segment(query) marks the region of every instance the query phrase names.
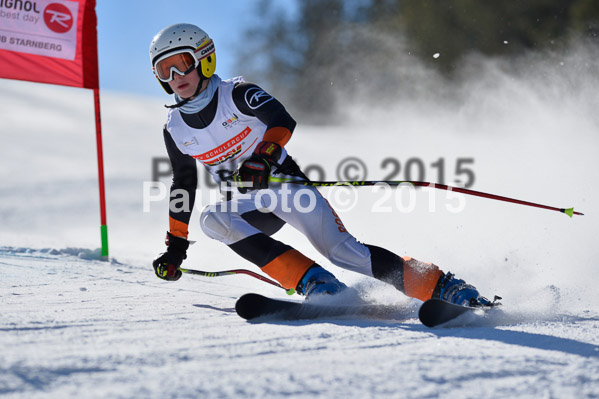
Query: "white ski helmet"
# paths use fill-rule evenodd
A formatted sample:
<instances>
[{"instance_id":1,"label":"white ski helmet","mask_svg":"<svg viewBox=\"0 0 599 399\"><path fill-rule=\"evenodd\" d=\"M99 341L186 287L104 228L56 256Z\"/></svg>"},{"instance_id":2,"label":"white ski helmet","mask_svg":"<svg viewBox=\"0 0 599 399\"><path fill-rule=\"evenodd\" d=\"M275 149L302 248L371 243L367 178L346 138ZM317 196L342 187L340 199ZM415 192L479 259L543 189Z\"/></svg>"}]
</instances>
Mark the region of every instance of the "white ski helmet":
<instances>
[{"instance_id":1,"label":"white ski helmet","mask_svg":"<svg viewBox=\"0 0 599 399\"><path fill-rule=\"evenodd\" d=\"M149 52L153 71L160 84L168 94L174 94L168 83L173 77L172 72L184 75L197 68L201 79L208 79L214 74L216 66L215 48L212 40L204 30L192 24L180 23L166 27L156 34L150 45Z\"/></svg>"}]
</instances>

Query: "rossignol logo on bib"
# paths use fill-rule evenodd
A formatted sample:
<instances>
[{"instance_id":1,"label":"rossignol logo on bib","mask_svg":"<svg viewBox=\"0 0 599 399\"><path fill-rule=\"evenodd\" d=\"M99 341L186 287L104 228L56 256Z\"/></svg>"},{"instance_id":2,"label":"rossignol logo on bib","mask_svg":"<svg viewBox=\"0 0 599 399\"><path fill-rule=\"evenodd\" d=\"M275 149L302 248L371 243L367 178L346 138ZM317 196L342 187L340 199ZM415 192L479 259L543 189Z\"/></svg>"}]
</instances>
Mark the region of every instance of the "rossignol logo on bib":
<instances>
[{"instance_id":1,"label":"rossignol logo on bib","mask_svg":"<svg viewBox=\"0 0 599 399\"><path fill-rule=\"evenodd\" d=\"M36 0L32 1L10 0L0 0L0 49L70 60L74 60L77 47L77 20L79 3L75 1L61 0Z\"/></svg>"},{"instance_id":2,"label":"rossignol logo on bib","mask_svg":"<svg viewBox=\"0 0 599 399\"><path fill-rule=\"evenodd\" d=\"M256 109L260 107L274 98L263 90L257 87L254 87L247 90L245 94L245 100L248 106L252 109Z\"/></svg>"}]
</instances>

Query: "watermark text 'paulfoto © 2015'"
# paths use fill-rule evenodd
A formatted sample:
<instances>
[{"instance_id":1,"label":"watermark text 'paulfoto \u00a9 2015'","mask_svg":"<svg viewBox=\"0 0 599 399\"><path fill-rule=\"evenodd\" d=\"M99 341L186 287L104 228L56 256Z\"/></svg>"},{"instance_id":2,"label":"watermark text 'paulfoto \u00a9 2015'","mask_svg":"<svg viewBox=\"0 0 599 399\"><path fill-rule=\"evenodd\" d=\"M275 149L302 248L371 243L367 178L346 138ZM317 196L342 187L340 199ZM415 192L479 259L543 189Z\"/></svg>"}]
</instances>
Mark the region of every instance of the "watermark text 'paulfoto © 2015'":
<instances>
[{"instance_id":1,"label":"watermark text 'paulfoto \u00a9 2015'","mask_svg":"<svg viewBox=\"0 0 599 399\"><path fill-rule=\"evenodd\" d=\"M475 161L473 157L459 157L452 161L442 157L428 162L418 157L411 157L403 161L393 157L387 157L378 162L378 167L374 173L370 173L365 162L360 158L351 156L341 159L335 166L335 179L343 181L350 180L366 180L373 174L376 180L404 180L429 181L440 184L448 184L466 188L472 187L477 179L473 168ZM153 157L151 163L151 171L152 181L158 182L163 178L172 178L172 168L168 157ZM307 177L314 181L322 181L328 178L327 169L318 164L303 165L294 157ZM198 187L209 188L218 188L209 173L204 173L202 181L198 183ZM203 170L201 166L198 162L198 169Z\"/></svg>"},{"instance_id":2,"label":"watermark text 'paulfoto \u00a9 2015'","mask_svg":"<svg viewBox=\"0 0 599 399\"><path fill-rule=\"evenodd\" d=\"M181 190L169 191L167 185L161 182L144 182L143 189L143 212L150 212L152 203L165 201L169 197L169 210L174 213L191 211L192 208L202 208L207 205L218 206L220 211L239 212L242 202L253 202L253 208L263 212L291 212L310 213L316 208L318 200L315 188L306 186L283 183L273 184L271 188L259 190L254 190L243 193L238 191L237 183L222 183L220 190L196 190L195 197L192 201L189 191ZM443 191L445 198L440 200L437 197L438 193L433 183L423 191L427 193L427 199L425 203L419 205L415 186L409 183L404 183L394 186L381 182L372 186L364 187L352 185L345 185L334 187L327 194L327 199L332 207L339 212L347 212L356 208L360 203L359 199L360 195L369 192L376 195L376 199L368 201L369 212L376 213L388 213L392 212L409 213L414 211L419 207L426 206L429 212L436 212L441 209L451 213L458 213L464 210L466 205L465 195L450 191ZM231 192L233 200L223 200L227 192Z\"/></svg>"},{"instance_id":3,"label":"watermark text 'paulfoto \u00a9 2015'","mask_svg":"<svg viewBox=\"0 0 599 399\"><path fill-rule=\"evenodd\" d=\"M172 212L188 211L192 208L218 203L222 206L235 207L239 201L254 201L256 208L268 212L275 208L286 212L292 204L297 212L310 212L314 209L316 198L312 199L314 193L313 189L297 190L289 190L287 184L280 185L270 190L251 191L243 195L228 183L218 189L210 174L203 170L204 182L198 182L195 204L190 203L189 194L183 190L176 190L169 192L167 185L159 180L165 177L172 178L172 171L169 158L152 158L152 182L144 182L143 193L143 211L149 212L152 203L161 202L170 197L169 207ZM475 182L474 162L474 158L456 158L453 169L445 158L439 158L428 164L420 158L412 157L403 162L395 158L387 157L380 162L380 172L376 175L383 175L383 180L395 180L403 176L407 180L425 181L427 174L432 173L435 183L444 184L448 176L447 170L453 170L453 182L456 186L471 187ZM368 192L376 194L375 199L370 198L370 212L412 212L418 208L415 187L408 183L392 187L382 182L370 187L351 187L335 188L328 192L327 197L332 206L339 211L348 211L358 206L360 193L364 194ZM341 181L367 180L368 172L365 162L358 157L348 157L339 161L335 169L337 179ZM465 197L450 190L445 192L445 199L439 202L435 190L425 190L428 194L426 205L429 212L435 212L441 208L453 213L461 212L465 206ZM316 164L310 164L301 168L311 180L318 181L326 180L325 168ZM228 191L234 192L236 201L222 201L223 194ZM212 190L199 190L200 187Z\"/></svg>"}]
</instances>

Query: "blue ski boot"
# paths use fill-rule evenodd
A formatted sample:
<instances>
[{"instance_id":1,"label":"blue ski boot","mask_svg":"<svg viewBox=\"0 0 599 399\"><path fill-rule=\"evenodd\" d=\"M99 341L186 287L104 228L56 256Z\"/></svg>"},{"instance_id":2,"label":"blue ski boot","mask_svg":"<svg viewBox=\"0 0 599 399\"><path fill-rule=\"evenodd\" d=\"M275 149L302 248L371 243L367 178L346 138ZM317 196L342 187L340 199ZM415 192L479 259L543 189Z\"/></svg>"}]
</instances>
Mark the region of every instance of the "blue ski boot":
<instances>
[{"instance_id":1,"label":"blue ski boot","mask_svg":"<svg viewBox=\"0 0 599 399\"><path fill-rule=\"evenodd\" d=\"M469 306L473 307L484 306L493 306L492 302L486 298L481 296L475 287L467 283L463 280L455 278L454 274L448 272L440 278L432 298L438 298L448 302L463 306Z\"/></svg>"},{"instance_id":2,"label":"blue ski boot","mask_svg":"<svg viewBox=\"0 0 599 399\"><path fill-rule=\"evenodd\" d=\"M320 266L316 265L310 268L303 277L297 287L296 291L301 294L306 296L306 300L313 296L326 295L334 295L348 288L347 286L338 280L334 275Z\"/></svg>"}]
</instances>

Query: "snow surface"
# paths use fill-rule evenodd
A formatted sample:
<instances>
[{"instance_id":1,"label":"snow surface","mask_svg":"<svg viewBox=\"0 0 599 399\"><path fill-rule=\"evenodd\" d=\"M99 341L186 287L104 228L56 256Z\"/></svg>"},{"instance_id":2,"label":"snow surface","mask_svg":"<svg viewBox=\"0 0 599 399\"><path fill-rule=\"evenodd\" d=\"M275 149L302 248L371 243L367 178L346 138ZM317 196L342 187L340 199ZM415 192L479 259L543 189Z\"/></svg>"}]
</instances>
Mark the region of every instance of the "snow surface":
<instances>
[{"instance_id":1,"label":"snow surface","mask_svg":"<svg viewBox=\"0 0 599 399\"><path fill-rule=\"evenodd\" d=\"M349 126L319 127L302 120L288 149L302 165L320 164L332 180L337 166L347 156L359 157L368 165L368 178L379 179L390 173L381 163L388 157L396 157L404 166L410 157L424 160L427 180L436 180L436 170L429 165L444 157L446 183L455 184L456 159L473 157L476 180L473 189L560 207L574 206L587 215L571 219L560 213L466 196L464 209L454 214L446 209L457 201L443 192L417 191L415 210L403 213L391 200L381 201L391 212L372 211L384 194L362 187L354 208L344 210L339 189L322 189L357 239L440 265L477 286L484 295L502 295L505 315L467 327L427 329L415 319L418 304L385 285L331 266L303 237L287 226L276 236L323 264L374 302L394 304L406 310L400 320L326 319L317 321L248 323L233 313L235 299L248 291L284 298L284 292L245 275L209 278L185 275L179 282L163 282L154 276L149 262L162 250L168 205L165 200L150 204L150 212L143 212L143 182L151 180L151 158L165 156L161 131L166 112L160 102L116 93L102 93L102 108L111 262L97 261L100 236L92 94L83 90L0 80L1 147L0 194L0 302L0 396L10 398L82 397L91 398L250 398L377 397L422 398L450 397L599 398L599 275L597 246L599 117L597 58L582 52L548 64L540 60L531 73L514 73L490 63L460 84L456 97L429 94L354 119ZM192 219L188 267L212 271L240 267L258 270L219 243L202 236L197 209ZM205 173L201 171L201 195L196 208L210 203L210 192L204 188Z\"/></svg>"}]
</instances>

